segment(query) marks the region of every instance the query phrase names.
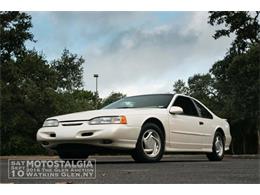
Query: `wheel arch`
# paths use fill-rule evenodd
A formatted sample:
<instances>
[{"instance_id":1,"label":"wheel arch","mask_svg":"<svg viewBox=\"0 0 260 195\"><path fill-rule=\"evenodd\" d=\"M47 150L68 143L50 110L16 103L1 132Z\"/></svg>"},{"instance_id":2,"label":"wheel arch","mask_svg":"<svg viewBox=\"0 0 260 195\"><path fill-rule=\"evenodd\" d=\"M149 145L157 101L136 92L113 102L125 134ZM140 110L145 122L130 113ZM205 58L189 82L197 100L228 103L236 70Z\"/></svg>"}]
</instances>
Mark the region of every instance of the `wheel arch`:
<instances>
[{"instance_id":1,"label":"wheel arch","mask_svg":"<svg viewBox=\"0 0 260 195\"><path fill-rule=\"evenodd\" d=\"M220 135L221 133L224 139L224 143L226 140L226 138L223 128L219 127L217 127L215 131L214 137L217 131L218 133L219 131ZM214 139L214 138L213 137L213 139Z\"/></svg>"},{"instance_id":2,"label":"wheel arch","mask_svg":"<svg viewBox=\"0 0 260 195\"><path fill-rule=\"evenodd\" d=\"M163 133L164 137L164 140L166 140L166 134L164 126L162 122L158 118L154 117L151 117L147 119L143 122L142 127L142 129L144 125L148 123L152 123L158 125L161 129Z\"/></svg>"}]
</instances>

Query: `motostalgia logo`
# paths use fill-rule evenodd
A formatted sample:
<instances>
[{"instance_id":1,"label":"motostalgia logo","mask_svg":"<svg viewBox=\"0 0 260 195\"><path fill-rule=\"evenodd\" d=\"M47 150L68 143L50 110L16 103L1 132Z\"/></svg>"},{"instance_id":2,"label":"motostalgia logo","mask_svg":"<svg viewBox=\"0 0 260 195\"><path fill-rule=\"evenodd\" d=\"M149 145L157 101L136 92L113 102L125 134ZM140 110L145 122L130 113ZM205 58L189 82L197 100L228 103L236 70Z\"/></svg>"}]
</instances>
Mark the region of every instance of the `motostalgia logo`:
<instances>
[{"instance_id":1,"label":"motostalgia logo","mask_svg":"<svg viewBox=\"0 0 260 195\"><path fill-rule=\"evenodd\" d=\"M96 161L91 159L92 160L8 160L8 179L31 179L33 178L38 179L66 179L64 178L73 179L95 179L96 175Z\"/></svg>"}]
</instances>

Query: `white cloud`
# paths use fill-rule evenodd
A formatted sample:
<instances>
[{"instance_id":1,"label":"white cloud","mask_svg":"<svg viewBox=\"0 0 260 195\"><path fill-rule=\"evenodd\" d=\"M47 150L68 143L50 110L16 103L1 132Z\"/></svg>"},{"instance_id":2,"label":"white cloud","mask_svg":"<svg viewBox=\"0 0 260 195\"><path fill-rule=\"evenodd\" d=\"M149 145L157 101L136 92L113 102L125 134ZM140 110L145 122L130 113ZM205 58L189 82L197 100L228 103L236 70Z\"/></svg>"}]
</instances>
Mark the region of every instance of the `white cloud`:
<instances>
[{"instance_id":1,"label":"white cloud","mask_svg":"<svg viewBox=\"0 0 260 195\"><path fill-rule=\"evenodd\" d=\"M44 25L38 30L41 36L37 38L37 24L34 28L36 33L36 39L39 39L38 46L42 43L47 56L59 56L63 48L66 47L72 52L81 55L86 59L84 77L85 88L89 90L95 90L95 80L92 74L97 73L100 75L99 80L99 92L102 98L108 95L113 91L118 91L123 92L129 95L146 93L167 92L171 91L173 82L179 79L186 79L196 73L204 73L208 71L211 66L216 60L221 59L226 52L231 40L226 38L222 38L216 41L212 37L215 29L207 23L208 17L208 12L168 12L167 17L159 17L166 12L58 12L46 13L44 12L39 14L34 13L37 22L41 22L42 16L49 19L43 21L48 28L47 32L42 32L45 30Z\"/></svg>"},{"instance_id":2,"label":"white cloud","mask_svg":"<svg viewBox=\"0 0 260 195\"><path fill-rule=\"evenodd\" d=\"M120 31L116 37L107 44L99 47L101 54L95 55L92 51L91 47L87 49L86 57L87 61L86 73L100 73L99 91L101 96L106 96L112 91L120 91L130 95L146 93L165 92L171 91L173 82L178 79L186 79L196 73L207 72L211 65L225 53L230 41L226 39L216 41L211 37L215 29L207 23L208 14L205 12L193 12L180 19L183 20L182 25L176 25L172 23L154 26L150 28L146 26ZM86 77L87 88L94 89L94 82L92 77Z\"/></svg>"}]
</instances>

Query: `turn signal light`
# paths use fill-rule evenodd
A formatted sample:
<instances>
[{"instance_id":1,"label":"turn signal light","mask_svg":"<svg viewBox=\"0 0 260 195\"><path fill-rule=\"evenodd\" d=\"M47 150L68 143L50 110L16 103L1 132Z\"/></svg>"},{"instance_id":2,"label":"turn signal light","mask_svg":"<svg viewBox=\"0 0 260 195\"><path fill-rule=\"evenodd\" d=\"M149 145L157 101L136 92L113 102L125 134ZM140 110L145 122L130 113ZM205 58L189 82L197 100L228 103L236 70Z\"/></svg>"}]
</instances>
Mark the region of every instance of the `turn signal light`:
<instances>
[{"instance_id":1,"label":"turn signal light","mask_svg":"<svg viewBox=\"0 0 260 195\"><path fill-rule=\"evenodd\" d=\"M127 121L126 116L120 116L120 124L127 124Z\"/></svg>"}]
</instances>

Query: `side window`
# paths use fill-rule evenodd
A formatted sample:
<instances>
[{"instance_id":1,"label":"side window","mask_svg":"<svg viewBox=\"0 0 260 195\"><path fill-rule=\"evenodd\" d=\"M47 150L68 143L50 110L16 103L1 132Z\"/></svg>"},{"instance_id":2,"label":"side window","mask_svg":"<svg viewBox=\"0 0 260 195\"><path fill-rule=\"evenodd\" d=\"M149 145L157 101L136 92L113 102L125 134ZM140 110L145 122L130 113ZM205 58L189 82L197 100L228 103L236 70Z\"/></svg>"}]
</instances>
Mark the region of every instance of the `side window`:
<instances>
[{"instance_id":1,"label":"side window","mask_svg":"<svg viewBox=\"0 0 260 195\"><path fill-rule=\"evenodd\" d=\"M174 106L178 106L182 108L184 113L184 115L194 116L198 116L198 113L194 104L191 100L191 99L186 97L180 96L178 96L173 105Z\"/></svg>"},{"instance_id":2,"label":"side window","mask_svg":"<svg viewBox=\"0 0 260 195\"><path fill-rule=\"evenodd\" d=\"M196 105L198 109L198 113L199 112L201 117L206 118L213 119L213 116L211 114L205 107L195 100L194 101L194 102Z\"/></svg>"}]
</instances>

